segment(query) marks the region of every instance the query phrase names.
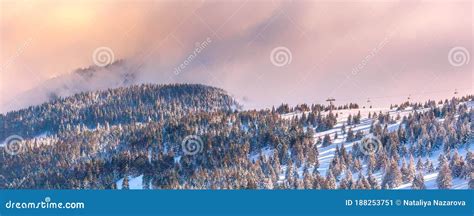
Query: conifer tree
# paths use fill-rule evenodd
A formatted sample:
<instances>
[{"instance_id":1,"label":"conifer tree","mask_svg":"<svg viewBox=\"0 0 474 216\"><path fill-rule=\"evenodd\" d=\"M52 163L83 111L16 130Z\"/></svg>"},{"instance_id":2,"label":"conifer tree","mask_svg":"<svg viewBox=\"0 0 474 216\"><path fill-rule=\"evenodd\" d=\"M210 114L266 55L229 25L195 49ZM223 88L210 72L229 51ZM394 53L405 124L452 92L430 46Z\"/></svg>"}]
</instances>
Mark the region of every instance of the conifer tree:
<instances>
[{"instance_id":1,"label":"conifer tree","mask_svg":"<svg viewBox=\"0 0 474 216\"><path fill-rule=\"evenodd\" d=\"M380 187L377 180L372 174L373 173L369 172L368 175L367 179L371 187L371 189L380 189Z\"/></svg>"},{"instance_id":2,"label":"conifer tree","mask_svg":"<svg viewBox=\"0 0 474 216\"><path fill-rule=\"evenodd\" d=\"M469 188L470 189L474 189L474 172L470 173L469 184L468 182Z\"/></svg>"},{"instance_id":3,"label":"conifer tree","mask_svg":"<svg viewBox=\"0 0 474 216\"><path fill-rule=\"evenodd\" d=\"M402 173L401 173L399 168L398 167L398 163L392 158L389 166L383 178L382 183L382 188L394 188L399 186L402 182Z\"/></svg>"},{"instance_id":4,"label":"conifer tree","mask_svg":"<svg viewBox=\"0 0 474 216\"><path fill-rule=\"evenodd\" d=\"M336 180L332 172L332 171L329 170L326 179L325 184L326 182L325 187L326 185L325 189L336 189Z\"/></svg>"},{"instance_id":5,"label":"conifer tree","mask_svg":"<svg viewBox=\"0 0 474 216\"><path fill-rule=\"evenodd\" d=\"M450 167L449 169L449 165L445 160L440 166L438 175L437 180L437 184L439 189L450 189L452 185L452 173Z\"/></svg>"},{"instance_id":6,"label":"conifer tree","mask_svg":"<svg viewBox=\"0 0 474 216\"><path fill-rule=\"evenodd\" d=\"M354 134L351 127L350 129L349 127L346 138L346 142L350 142L354 141Z\"/></svg>"},{"instance_id":7,"label":"conifer tree","mask_svg":"<svg viewBox=\"0 0 474 216\"><path fill-rule=\"evenodd\" d=\"M125 175L125 176L122 183L122 189L129 189L129 179L128 175Z\"/></svg>"},{"instance_id":8,"label":"conifer tree","mask_svg":"<svg viewBox=\"0 0 474 216\"><path fill-rule=\"evenodd\" d=\"M452 176L456 178L459 177L461 177L463 170L464 164L464 160L459 155L457 151L458 150L456 150L451 158L450 163L450 167L452 171Z\"/></svg>"},{"instance_id":9,"label":"conifer tree","mask_svg":"<svg viewBox=\"0 0 474 216\"><path fill-rule=\"evenodd\" d=\"M416 166L416 169L419 171L424 171L425 167L422 161L421 162L421 158L418 158Z\"/></svg>"},{"instance_id":10,"label":"conifer tree","mask_svg":"<svg viewBox=\"0 0 474 216\"><path fill-rule=\"evenodd\" d=\"M426 189L426 186L424 182L424 178L422 174L423 173L418 173L414 178L412 183L412 187L410 188L415 189L422 189L420 190Z\"/></svg>"},{"instance_id":11,"label":"conifer tree","mask_svg":"<svg viewBox=\"0 0 474 216\"><path fill-rule=\"evenodd\" d=\"M339 189L351 189L352 187L353 181L352 176L352 172L348 169L346 169L345 172L345 177L340 181L339 185Z\"/></svg>"},{"instance_id":12,"label":"conifer tree","mask_svg":"<svg viewBox=\"0 0 474 216\"><path fill-rule=\"evenodd\" d=\"M329 134L326 134L324 137L322 146L325 147L326 147L332 144L332 142L331 138Z\"/></svg>"},{"instance_id":13,"label":"conifer tree","mask_svg":"<svg viewBox=\"0 0 474 216\"><path fill-rule=\"evenodd\" d=\"M407 169L407 173L406 180L409 182L413 181L413 179L415 175L416 170L415 169L414 159L412 155L410 155L410 158L409 163Z\"/></svg>"}]
</instances>

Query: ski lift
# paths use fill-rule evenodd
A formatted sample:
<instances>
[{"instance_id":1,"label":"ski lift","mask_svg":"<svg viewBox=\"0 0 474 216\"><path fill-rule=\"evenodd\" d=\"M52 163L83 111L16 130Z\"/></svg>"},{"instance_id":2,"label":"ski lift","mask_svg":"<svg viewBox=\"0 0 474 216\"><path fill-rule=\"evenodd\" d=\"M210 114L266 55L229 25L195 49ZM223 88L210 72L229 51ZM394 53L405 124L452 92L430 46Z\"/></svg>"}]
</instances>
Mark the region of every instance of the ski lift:
<instances>
[{"instance_id":1,"label":"ski lift","mask_svg":"<svg viewBox=\"0 0 474 216\"><path fill-rule=\"evenodd\" d=\"M331 106L332 104L335 100L334 98L328 98L326 101L330 103Z\"/></svg>"},{"instance_id":2,"label":"ski lift","mask_svg":"<svg viewBox=\"0 0 474 216\"><path fill-rule=\"evenodd\" d=\"M329 109L332 110L333 108L333 102L336 100L333 98L329 98L325 101L329 102Z\"/></svg>"}]
</instances>

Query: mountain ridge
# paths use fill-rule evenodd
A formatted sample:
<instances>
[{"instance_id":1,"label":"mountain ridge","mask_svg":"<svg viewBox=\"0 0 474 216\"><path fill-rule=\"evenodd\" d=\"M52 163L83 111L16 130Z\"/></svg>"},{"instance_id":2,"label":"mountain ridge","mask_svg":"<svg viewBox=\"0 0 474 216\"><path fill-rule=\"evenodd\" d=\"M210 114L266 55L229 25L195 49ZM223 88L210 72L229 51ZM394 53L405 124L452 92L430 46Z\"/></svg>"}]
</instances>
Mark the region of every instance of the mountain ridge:
<instances>
[{"instance_id":1,"label":"mountain ridge","mask_svg":"<svg viewBox=\"0 0 474 216\"><path fill-rule=\"evenodd\" d=\"M219 110L217 109L228 110L238 109L242 106L222 89L198 84L142 84L105 90L79 93L65 98L58 98L53 101L0 115L0 140L4 140L9 134L21 132L20 135L26 138L38 135L48 131L39 129L26 129L21 126L23 122L30 124L36 124L43 128L52 128L51 132L57 132L68 124L74 125L82 123L90 127L94 127L93 123L105 124L107 122L111 124L138 122L144 122L150 120L143 115L143 113L138 113L133 109L146 109L151 120L158 120L164 116L157 116L162 113L166 116L171 104L175 103L175 105L180 106L191 112L200 110L205 111ZM99 110L117 111L122 120L117 120L118 116L111 116L107 114L93 113L95 110ZM192 100L194 96L199 97L203 100ZM85 115L91 118L86 120ZM74 117L74 115L82 115L78 117ZM127 104L122 100L126 100ZM42 118L46 120L38 120ZM73 119L73 121L67 121Z\"/></svg>"}]
</instances>

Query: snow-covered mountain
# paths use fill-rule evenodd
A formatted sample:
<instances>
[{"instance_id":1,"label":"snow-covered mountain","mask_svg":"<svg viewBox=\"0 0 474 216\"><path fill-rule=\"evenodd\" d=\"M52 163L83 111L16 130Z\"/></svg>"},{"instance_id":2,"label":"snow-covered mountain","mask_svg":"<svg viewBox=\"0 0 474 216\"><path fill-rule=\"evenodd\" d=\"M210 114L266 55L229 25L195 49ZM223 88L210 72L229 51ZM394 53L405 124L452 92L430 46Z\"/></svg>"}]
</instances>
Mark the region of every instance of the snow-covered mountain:
<instances>
[{"instance_id":1,"label":"snow-covered mountain","mask_svg":"<svg viewBox=\"0 0 474 216\"><path fill-rule=\"evenodd\" d=\"M201 85L182 84L178 85L142 85L82 93L0 116L0 135L5 153L0 154L0 188L70 188L193 189L375 189L443 188L462 189L474 187L474 161L473 150L474 108L473 95L438 102L414 103L407 102L388 108L360 108L356 103L337 107L317 104L292 107L284 105L277 108L261 110L241 110L239 104L223 90ZM88 73L84 70L81 75L87 80Z\"/></svg>"}]
</instances>

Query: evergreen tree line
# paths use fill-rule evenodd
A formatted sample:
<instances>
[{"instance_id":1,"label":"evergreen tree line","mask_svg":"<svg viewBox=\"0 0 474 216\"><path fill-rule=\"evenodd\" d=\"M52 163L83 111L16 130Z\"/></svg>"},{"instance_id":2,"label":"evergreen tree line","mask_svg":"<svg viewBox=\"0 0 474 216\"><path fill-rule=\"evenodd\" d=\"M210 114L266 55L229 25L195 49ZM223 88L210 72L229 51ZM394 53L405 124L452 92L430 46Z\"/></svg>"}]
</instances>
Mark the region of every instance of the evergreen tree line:
<instances>
[{"instance_id":1,"label":"evergreen tree line","mask_svg":"<svg viewBox=\"0 0 474 216\"><path fill-rule=\"evenodd\" d=\"M435 103L430 101L419 107L411 114L402 118L380 113L369 114L372 121L370 133L379 140L382 146L377 153L366 155L360 151L361 140L366 134L359 130L355 132L350 127L344 135L346 144L354 143L350 151L343 145L338 145L328 169L320 169L319 150L335 144L329 135L315 140L317 132L329 130L337 124L337 113L328 110L299 105L302 115L284 119L278 109L239 111L234 108L239 106L219 89L202 89L201 85L169 86L142 85L128 88L83 94L0 116L0 121L6 130L26 127L26 137L46 131L53 134L44 138L28 138L22 143L24 151L14 156L0 152L0 188L69 189L117 189L116 182L121 179L124 188L129 187L129 177L143 175L143 186L147 189L370 189L395 188L403 184L411 184L413 189L421 189L425 187L423 175L438 172L437 188L451 188L453 178L466 179L473 189L474 160L471 151L461 156L456 150L468 149L473 140L474 110L467 107L465 102L472 101L472 96ZM184 154L182 142L188 135L198 135L202 140L202 151L192 155ZM360 124L362 117L359 113L349 118L346 126ZM437 165L428 158L441 150ZM389 131L389 126L398 125L397 129Z\"/></svg>"}]
</instances>

